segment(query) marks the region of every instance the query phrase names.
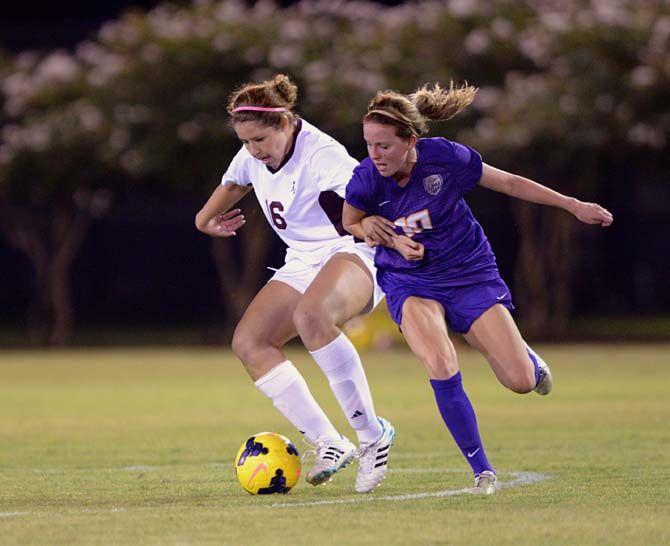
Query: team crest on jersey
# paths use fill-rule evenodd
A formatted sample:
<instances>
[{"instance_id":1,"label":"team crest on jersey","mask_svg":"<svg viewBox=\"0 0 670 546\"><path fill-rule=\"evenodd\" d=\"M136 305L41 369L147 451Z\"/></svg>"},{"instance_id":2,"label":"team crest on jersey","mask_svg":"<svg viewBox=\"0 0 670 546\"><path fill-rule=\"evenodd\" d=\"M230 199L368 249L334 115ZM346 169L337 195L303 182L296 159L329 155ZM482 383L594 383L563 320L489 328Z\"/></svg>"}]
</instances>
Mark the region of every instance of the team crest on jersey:
<instances>
[{"instance_id":1,"label":"team crest on jersey","mask_svg":"<svg viewBox=\"0 0 670 546\"><path fill-rule=\"evenodd\" d=\"M431 195L437 195L440 191L442 187L443 183L442 176L438 174L434 174L424 178L423 180L423 184L425 191Z\"/></svg>"}]
</instances>

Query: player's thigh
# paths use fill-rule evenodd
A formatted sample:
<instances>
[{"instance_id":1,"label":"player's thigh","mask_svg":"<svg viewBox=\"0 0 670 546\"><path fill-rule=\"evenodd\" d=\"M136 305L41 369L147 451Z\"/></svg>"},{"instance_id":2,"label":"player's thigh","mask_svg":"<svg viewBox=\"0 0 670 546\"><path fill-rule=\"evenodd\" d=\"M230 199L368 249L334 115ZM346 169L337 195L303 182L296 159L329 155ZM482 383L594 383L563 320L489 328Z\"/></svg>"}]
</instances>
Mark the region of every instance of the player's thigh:
<instances>
[{"instance_id":1,"label":"player's thigh","mask_svg":"<svg viewBox=\"0 0 670 546\"><path fill-rule=\"evenodd\" d=\"M449 337L445 321L444 310L441 304L434 300L410 296L403 302L401 327L403 335L412 351L421 359L431 379L447 379L458 373L458 364L455 349Z\"/></svg>"},{"instance_id":2,"label":"player's thigh","mask_svg":"<svg viewBox=\"0 0 670 546\"><path fill-rule=\"evenodd\" d=\"M514 383L523 382L529 374L529 367L531 363L526 349L526 345L508 309L496 303L475 320L470 329L464 336L470 345L479 350L489 362L496 376L507 386L512 388Z\"/></svg>"},{"instance_id":3,"label":"player's thigh","mask_svg":"<svg viewBox=\"0 0 670 546\"><path fill-rule=\"evenodd\" d=\"M280 347L297 335L292 318L293 313L302 296L297 290L280 281L270 281L261 289L251 302L237 326L233 340L233 348L236 352L249 350L248 345Z\"/></svg>"},{"instance_id":4,"label":"player's thigh","mask_svg":"<svg viewBox=\"0 0 670 546\"><path fill-rule=\"evenodd\" d=\"M373 297L374 283L371 272L363 263L359 257L351 253L338 253L328 260L316 276L303 295L300 305L307 312L316 314L334 324L339 325L369 308L370 302Z\"/></svg>"}]
</instances>

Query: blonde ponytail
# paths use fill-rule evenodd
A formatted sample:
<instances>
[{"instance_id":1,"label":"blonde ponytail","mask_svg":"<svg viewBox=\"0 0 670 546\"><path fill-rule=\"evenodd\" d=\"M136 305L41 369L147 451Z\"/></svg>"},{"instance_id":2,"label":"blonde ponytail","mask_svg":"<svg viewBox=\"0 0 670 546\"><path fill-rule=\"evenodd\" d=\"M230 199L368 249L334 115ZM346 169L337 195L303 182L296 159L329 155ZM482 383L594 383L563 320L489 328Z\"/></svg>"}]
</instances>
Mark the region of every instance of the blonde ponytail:
<instances>
[{"instance_id":1,"label":"blonde ponytail","mask_svg":"<svg viewBox=\"0 0 670 546\"><path fill-rule=\"evenodd\" d=\"M439 83L435 83L431 89L428 84L421 87L409 96L410 99L414 104L421 115L426 118L433 121L444 121L450 119L468 106L474 99L478 89L467 84L467 81L462 87L455 87L452 80L448 89L442 87Z\"/></svg>"},{"instance_id":2,"label":"blonde ponytail","mask_svg":"<svg viewBox=\"0 0 670 546\"><path fill-rule=\"evenodd\" d=\"M451 81L448 90L437 83L433 84L432 89L427 83L408 96L391 90L379 91L368 105L368 110L363 119L363 123L372 121L383 124L394 125L397 129L398 136L405 138L412 136L418 137L428 132L428 121L442 121L450 119L469 105L473 101L478 89L465 83L462 87L455 87Z\"/></svg>"}]
</instances>

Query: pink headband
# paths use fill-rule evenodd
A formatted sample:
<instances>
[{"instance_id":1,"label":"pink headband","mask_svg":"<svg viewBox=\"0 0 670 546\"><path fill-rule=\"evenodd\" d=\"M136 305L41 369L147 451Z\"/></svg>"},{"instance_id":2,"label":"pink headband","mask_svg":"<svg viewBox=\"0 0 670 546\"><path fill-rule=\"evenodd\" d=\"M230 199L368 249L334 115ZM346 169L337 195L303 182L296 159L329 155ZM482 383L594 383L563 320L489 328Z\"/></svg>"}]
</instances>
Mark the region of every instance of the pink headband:
<instances>
[{"instance_id":1,"label":"pink headband","mask_svg":"<svg viewBox=\"0 0 670 546\"><path fill-rule=\"evenodd\" d=\"M233 108L232 113L243 111L249 111L270 112L285 112L288 110L283 107L271 107L249 106L242 106Z\"/></svg>"}]
</instances>

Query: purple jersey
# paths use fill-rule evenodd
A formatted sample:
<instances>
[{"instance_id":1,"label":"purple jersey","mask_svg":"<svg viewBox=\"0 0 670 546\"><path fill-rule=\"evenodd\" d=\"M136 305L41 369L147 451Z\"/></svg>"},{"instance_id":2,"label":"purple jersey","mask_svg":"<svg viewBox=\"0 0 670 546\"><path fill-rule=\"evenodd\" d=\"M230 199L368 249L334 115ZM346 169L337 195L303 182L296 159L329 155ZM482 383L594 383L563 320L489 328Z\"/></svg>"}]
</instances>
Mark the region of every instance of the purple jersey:
<instances>
[{"instance_id":1,"label":"purple jersey","mask_svg":"<svg viewBox=\"0 0 670 546\"><path fill-rule=\"evenodd\" d=\"M482 175L482 157L472 148L441 138L423 138L416 145L418 159L407 185L400 188L394 179L382 176L368 157L354 171L346 190L346 202L369 215L380 215L394 222L398 233L410 236L425 246L424 259L417 261L407 261L395 250L385 247L377 247L375 258L380 285L387 293L404 278L411 277L414 282L429 283L434 286L458 286L497 279L499 275L494 254L480 225L475 219L463 196L477 185Z\"/></svg>"}]
</instances>

